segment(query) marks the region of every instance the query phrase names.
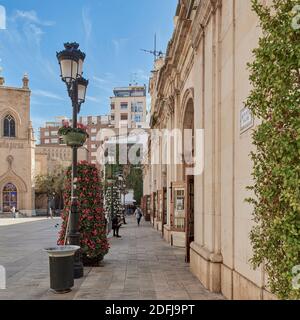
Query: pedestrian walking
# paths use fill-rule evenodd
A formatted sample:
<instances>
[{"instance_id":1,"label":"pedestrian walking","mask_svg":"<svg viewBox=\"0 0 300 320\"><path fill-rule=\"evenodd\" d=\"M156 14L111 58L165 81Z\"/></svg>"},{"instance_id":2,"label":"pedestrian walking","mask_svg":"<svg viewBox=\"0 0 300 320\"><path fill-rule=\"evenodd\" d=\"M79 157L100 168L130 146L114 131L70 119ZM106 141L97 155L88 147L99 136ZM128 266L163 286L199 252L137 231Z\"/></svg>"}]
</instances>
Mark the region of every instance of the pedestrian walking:
<instances>
[{"instance_id":1,"label":"pedestrian walking","mask_svg":"<svg viewBox=\"0 0 300 320\"><path fill-rule=\"evenodd\" d=\"M14 205L11 209L11 211L14 219L15 217L16 219L16 209Z\"/></svg>"},{"instance_id":2,"label":"pedestrian walking","mask_svg":"<svg viewBox=\"0 0 300 320\"><path fill-rule=\"evenodd\" d=\"M113 236L118 238L122 237L119 234L119 230L121 225L121 221L118 215L115 215L112 220L112 226L113 232Z\"/></svg>"},{"instance_id":3,"label":"pedestrian walking","mask_svg":"<svg viewBox=\"0 0 300 320\"><path fill-rule=\"evenodd\" d=\"M124 208L123 213L123 222L125 226L127 224L126 219L126 211Z\"/></svg>"},{"instance_id":4,"label":"pedestrian walking","mask_svg":"<svg viewBox=\"0 0 300 320\"><path fill-rule=\"evenodd\" d=\"M49 210L50 218L53 219L53 208L50 206Z\"/></svg>"},{"instance_id":5,"label":"pedestrian walking","mask_svg":"<svg viewBox=\"0 0 300 320\"><path fill-rule=\"evenodd\" d=\"M140 207L137 207L134 214L135 214L135 218L136 216L138 227L140 224L140 222L143 215L142 210L141 211Z\"/></svg>"}]
</instances>

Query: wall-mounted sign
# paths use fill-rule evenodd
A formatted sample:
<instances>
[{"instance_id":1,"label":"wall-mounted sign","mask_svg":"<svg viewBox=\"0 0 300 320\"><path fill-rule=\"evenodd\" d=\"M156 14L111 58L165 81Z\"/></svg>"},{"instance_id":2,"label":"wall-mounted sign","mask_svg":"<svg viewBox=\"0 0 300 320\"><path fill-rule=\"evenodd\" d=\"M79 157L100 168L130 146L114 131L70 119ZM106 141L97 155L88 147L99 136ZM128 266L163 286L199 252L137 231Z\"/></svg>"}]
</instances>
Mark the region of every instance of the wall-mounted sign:
<instances>
[{"instance_id":1,"label":"wall-mounted sign","mask_svg":"<svg viewBox=\"0 0 300 320\"><path fill-rule=\"evenodd\" d=\"M246 107L240 111L240 133L242 133L246 131L252 127L253 127L254 123L254 119L252 114L250 110Z\"/></svg>"}]
</instances>

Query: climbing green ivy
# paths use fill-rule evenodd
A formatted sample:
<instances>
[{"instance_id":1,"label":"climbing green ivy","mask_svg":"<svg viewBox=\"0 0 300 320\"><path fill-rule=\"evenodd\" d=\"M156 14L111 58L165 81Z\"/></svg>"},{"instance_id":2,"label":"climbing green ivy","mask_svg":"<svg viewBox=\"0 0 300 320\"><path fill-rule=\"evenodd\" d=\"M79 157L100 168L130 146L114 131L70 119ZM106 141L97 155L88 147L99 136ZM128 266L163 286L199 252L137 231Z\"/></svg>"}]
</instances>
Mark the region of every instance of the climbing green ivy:
<instances>
[{"instance_id":1,"label":"climbing green ivy","mask_svg":"<svg viewBox=\"0 0 300 320\"><path fill-rule=\"evenodd\" d=\"M299 0L274 0L270 6L263 6L261 0L252 0L252 7L259 17L262 30L258 48L254 50L254 61L249 64L251 84L253 88L247 100L246 105L260 121L253 134L255 150L251 155L254 164L253 175L254 183L249 189L253 190L254 197L247 200L254 205L254 218L255 224L250 235L254 253L251 261L255 268L263 265L269 277L269 285L272 292L282 299L300 299L300 290L293 287L293 267L300 264L300 70L300 31L297 26L300 11Z\"/></svg>"}]
</instances>

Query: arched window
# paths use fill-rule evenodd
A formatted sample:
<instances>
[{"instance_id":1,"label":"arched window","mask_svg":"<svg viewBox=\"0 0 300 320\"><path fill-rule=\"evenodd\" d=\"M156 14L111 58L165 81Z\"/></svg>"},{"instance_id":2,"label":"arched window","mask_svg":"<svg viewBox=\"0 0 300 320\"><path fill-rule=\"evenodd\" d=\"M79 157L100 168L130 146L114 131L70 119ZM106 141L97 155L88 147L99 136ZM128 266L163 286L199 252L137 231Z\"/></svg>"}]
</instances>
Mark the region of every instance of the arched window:
<instances>
[{"instance_id":1,"label":"arched window","mask_svg":"<svg viewBox=\"0 0 300 320\"><path fill-rule=\"evenodd\" d=\"M11 208L14 207L17 209L17 189L14 184L10 183L9 183L4 186L3 191L2 197L3 201L3 212L10 212Z\"/></svg>"},{"instance_id":2,"label":"arched window","mask_svg":"<svg viewBox=\"0 0 300 320\"><path fill-rule=\"evenodd\" d=\"M15 120L11 115L7 115L4 119L4 137L15 137L16 135Z\"/></svg>"}]
</instances>

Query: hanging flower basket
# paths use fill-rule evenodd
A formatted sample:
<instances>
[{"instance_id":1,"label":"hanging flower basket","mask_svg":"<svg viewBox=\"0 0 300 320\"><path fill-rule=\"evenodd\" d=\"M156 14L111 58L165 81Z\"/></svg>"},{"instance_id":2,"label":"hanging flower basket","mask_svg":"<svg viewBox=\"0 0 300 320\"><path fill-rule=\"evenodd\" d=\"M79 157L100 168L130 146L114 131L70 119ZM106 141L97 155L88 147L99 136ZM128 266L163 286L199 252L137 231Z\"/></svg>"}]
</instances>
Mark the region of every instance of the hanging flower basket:
<instances>
[{"instance_id":1,"label":"hanging flower basket","mask_svg":"<svg viewBox=\"0 0 300 320\"><path fill-rule=\"evenodd\" d=\"M77 124L77 128L72 128L69 124L68 122L64 122L62 127L58 130L58 133L62 138L64 142L67 146L75 147L79 147L83 146L85 142L88 137L88 135L86 127L81 124Z\"/></svg>"},{"instance_id":2,"label":"hanging flower basket","mask_svg":"<svg viewBox=\"0 0 300 320\"><path fill-rule=\"evenodd\" d=\"M86 133L72 132L70 132L62 136L63 140L66 145L69 146L75 147L76 146L80 147L83 146L87 138L87 137Z\"/></svg>"}]
</instances>

